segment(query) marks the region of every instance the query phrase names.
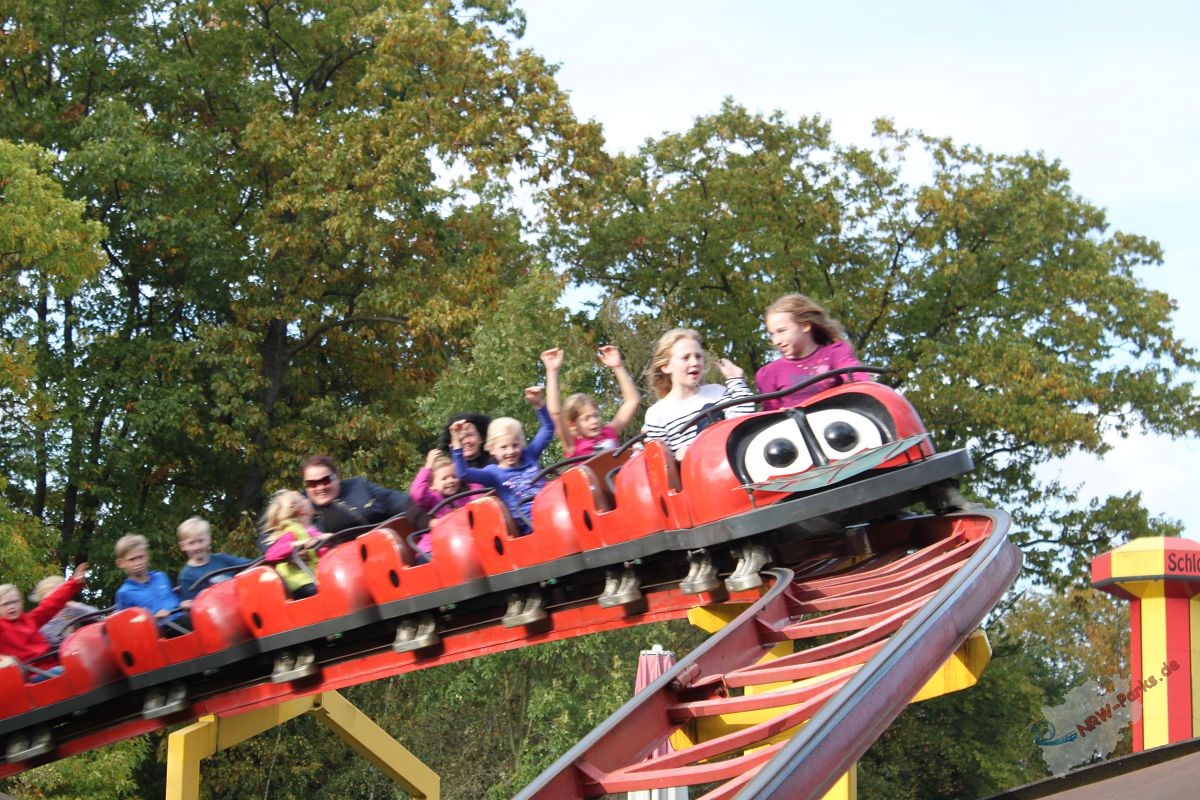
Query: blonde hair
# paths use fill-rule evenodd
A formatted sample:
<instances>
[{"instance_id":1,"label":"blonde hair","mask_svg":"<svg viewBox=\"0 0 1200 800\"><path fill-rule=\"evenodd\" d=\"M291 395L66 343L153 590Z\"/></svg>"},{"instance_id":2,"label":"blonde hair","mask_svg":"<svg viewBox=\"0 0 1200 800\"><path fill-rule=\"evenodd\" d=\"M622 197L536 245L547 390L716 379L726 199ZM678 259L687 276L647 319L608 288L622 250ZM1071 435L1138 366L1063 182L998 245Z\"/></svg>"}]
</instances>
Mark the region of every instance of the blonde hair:
<instances>
[{"instance_id":1,"label":"blonde hair","mask_svg":"<svg viewBox=\"0 0 1200 800\"><path fill-rule=\"evenodd\" d=\"M118 562L124 559L132 552L138 549L144 549L149 550L149 543L145 536L138 534L128 534L119 538L116 543L114 549L115 558Z\"/></svg>"},{"instance_id":2,"label":"blonde hair","mask_svg":"<svg viewBox=\"0 0 1200 800\"><path fill-rule=\"evenodd\" d=\"M300 504L305 498L300 492L293 490L280 490L273 494L261 520L261 524L268 541L272 543L279 537L283 524L291 520L296 519Z\"/></svg>"},{"instance_id":3,"label":"blonde hair","mask_svg":"<svg viewBox=\"0 0 1200 800\"><path fill-rule=\"evenodd\" d=\"M783 296L770 305L764 313L764 321L767 316L774 314L788 314L797 325L808 324L814 341L820 345L838 341L845 341L847 337L844 328L821 306L806 296L797 293Z\"/></svg>"},{"instance_id":4,"label":"blonde hair","mask_svg":"<svg viewBox=\"0 0 1200 800\"><path fill-rule=\"evenodd\" d=\"M53 591L65 582L65 578L60 575L51 575L40 579L28 596L32 603L39 603Z\"/></svg>"},{"instance_id":5,"label":"blonde hair","mask_svg":"<svg viewBox=\"0 0 1200 800\"><path fill-rule=\"evenodd\" d=\"M566 400L563 407L564 419L568 425L573 424L585 411L589 406L595 408L598 412L599 407L594 397L589 394L583 393L576 393L569 396Z\"/></svg>"},{"instance_id":6,"label":"blonde hair","mask_svg":"<svg viewBox=\"0 0 1200 800\"><path fill-rule=\"evenodd\" d=\"M663 372L662 368L669 362L673 346L682 339L692 339L702 346L702 337L697 331L690 329L681 329L677 328L664 333L657 341L652 359L644 374L651 388L659 398L665 397L670 391L672 384L672 378Z\"/></svg>"},{"instance_id":7,"label":"blonde hair","mask_svg":"<svg viewBox=\"0 0 1200 800\"><path fill-rule=\"evenodd\" d=\"M452 459L443 453L437 456L430 467L430 473L431 475L435 473L439 470L448 467L454 468L454 463Z\"/></svg>"},{"instance_id":8,"label":"blonde hair","mask_svg":"<svg viewBox=\"0 0 1200 800\"><path fill-rule=\"evenodd\" d=\"M199 516L194 516L187 519L178 526L177 531L177 536L181 541L186 538L194 534L202 534L207 536L211 539L211 524Z\"/></svg>"},{"instance_id":9,"label":"blonde hair","mask_svg":"<svg viewBox=\"0 0 1200 800\"><path fill-rule=\"evenodd\" d=\"M21 595L20 591L16 585L11 583L8 583L0 585L0 599L2 599L10 593L15 593L19 599Z\"/></svg>"},{"instance_id":10,"label":"blonde hair","mask_svg":"<svg viewBox=\"0 0 1200 800\"><path fill-rule=\"evenodd\" d=\"M509 434L515 434L523 447L526 443L522 424L517 419L510 417L502 417L492 420L488 427L484 447L485 451L494 440Z\"/></svg>"}]
</instances>

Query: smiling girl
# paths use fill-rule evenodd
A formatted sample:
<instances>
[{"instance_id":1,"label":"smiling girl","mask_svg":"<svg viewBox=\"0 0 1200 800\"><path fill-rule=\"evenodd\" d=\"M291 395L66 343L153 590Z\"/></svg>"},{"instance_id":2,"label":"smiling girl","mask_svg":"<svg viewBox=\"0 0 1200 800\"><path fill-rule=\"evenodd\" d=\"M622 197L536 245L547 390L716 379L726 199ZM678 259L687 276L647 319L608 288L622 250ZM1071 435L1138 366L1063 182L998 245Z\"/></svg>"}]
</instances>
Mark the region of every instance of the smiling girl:
<instances>
[{"instance_id":1,"label":"smiling girl","mask_svg":"<svg viewBox=\"0 0 1200 800\"><path fill-rule=\"evenodd\" d=\"M724 380L724 384L701 384L705 368L705 358L700 334L693 330L673 329L659 338L646 376L653 390L660 399L647 410L643 430L648 438L665 440L677 459L682 460L687 447L711 421L706 419L685 428L687 421L704 409L729 399L751 395L743 370L725 358L717 359L716 365ZM727 419L754 412L754 404L742 404L725 409L722 416Z\"/></svg>"},{"instance_id":2,"label":"smiling girl","mask_svg":"<svg viewBox=\"0 0 1200 800\"><path fill-rule=\"evenodd\" d=\"M472 422L464 419L453 422L450 427L451 451L459 481L474 483L494 488L498 497L508 506L520 533L530 532L528 516L533 499L545 480L533 483L532 479L540 470L538 458L554 436L554 423L542 400L542 387L530 387L525 390L525 399L535 408L540 424L539 429L532 442L526 444L521 423L514 418L504 417L493 420L488 427L485 449L497 463L478 468L470 467L465 459L464 440L473 430Z\"/></svg>"},{"instance_id":3,"label":"smiling girl","mask_svg":"<svg viewBox=\"0 0 1200 800\"><path fill-rule=\"evenodd\" d=\"M619 349L609 344L597 349L597 359L614 373L622 398L622 403L613 417L607 424L603 421L595 398L588 394L578 393L570 395L564 404L560 403L559 375L563 361L563 349L554 348L545 351L540 355L547 374L547 406L563 445L564 454L568 457L590 455L598 451L615 448L620 445L620 436L636 415L640 405L641 395L624 365Z\"/></svg>"},{"instance_id":4,"label":"smiling girl","mask_svg":"<svg viewBox=\"0 0 1200 800\"><path fill-rule=\"evenodd\" d=\"M790 293L769 306L765 313L765 323L773 345L782 356L760 368L754 376L758 392L765 393L789 387L807 378L843 367L860 366L840 324L831 318L825 309L804 295ZM796 406L805 400L846 380L856 379L855 374L820 381L802 390L763 402L763 411Z\"/></svg>"}]
</instances>

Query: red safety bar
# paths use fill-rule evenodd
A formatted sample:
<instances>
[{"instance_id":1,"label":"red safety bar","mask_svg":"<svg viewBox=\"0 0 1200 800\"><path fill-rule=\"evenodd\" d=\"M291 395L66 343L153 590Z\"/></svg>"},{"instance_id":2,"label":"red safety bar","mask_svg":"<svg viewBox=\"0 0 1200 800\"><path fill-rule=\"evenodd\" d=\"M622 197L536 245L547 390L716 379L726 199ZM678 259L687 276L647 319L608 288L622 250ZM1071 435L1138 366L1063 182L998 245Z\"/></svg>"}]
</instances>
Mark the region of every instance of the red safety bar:
<instances>
[{"instance_id":1,"label":"red safety bar","mask_svg":"<svg viewBox=\"0 0 1200 800\"><path fill-rule=\"evenodd\" d=\"M486 496L467 505L465 509L475 542L476 553L485 573L489 575L496 575L580 553L580 543L572 531L558 528L535 529L527 535L520 536L507 507L496 496Z\"/></svg>"}]
</instances>

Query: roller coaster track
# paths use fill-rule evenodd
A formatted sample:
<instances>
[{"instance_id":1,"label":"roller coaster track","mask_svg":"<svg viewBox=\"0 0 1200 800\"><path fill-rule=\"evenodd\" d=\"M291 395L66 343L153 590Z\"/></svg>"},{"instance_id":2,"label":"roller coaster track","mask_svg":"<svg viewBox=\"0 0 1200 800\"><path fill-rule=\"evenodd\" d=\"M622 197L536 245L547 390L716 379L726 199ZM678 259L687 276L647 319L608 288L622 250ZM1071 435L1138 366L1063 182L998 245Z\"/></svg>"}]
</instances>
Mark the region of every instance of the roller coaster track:
<instances>
[{"instance_id":1,"label":"roller coaster track","mask_svg":"<svg viewBox=\"0 0 1200 800\"><path fill-rule=\"evenodd\" d=\"M834 559L792 569L770 569L772 588L727 626L615 713L518 795L518 800L561 800L684 785L709 787L702 800L821 797L868 748L997 603L1020 570L1020 551L1007 539L1008 515L989 510L949 516L918 518L870 528L871 556L852 566ZM769 712L768 719L742 727L732 726L707 741L696 733L706 722L747 711ZM782 641L801 642L818 637L828 640L777 659L758 663L762 656ZM680 729L698 743L675 752L646 757ZM757 694L747 689L789 683Z\"/></svg>"}]
</instances>

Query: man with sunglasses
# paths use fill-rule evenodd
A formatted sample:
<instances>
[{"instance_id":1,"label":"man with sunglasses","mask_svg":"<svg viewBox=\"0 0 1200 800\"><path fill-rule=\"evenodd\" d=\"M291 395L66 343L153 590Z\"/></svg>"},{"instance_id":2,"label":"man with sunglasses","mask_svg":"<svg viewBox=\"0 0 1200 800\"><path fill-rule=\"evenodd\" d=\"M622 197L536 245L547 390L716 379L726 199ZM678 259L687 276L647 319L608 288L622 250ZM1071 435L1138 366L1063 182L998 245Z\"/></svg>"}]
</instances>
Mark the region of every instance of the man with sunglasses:
<instances>
[{"instance_id":1,"label":"man with sunglasses","mask_svg":"<svg viewBox=\"0 0 1200 800\"><path fill-rule=\"evenodd\" d=\"M326 455L315 455L302 462L301 469L304 491L315 510L313 523L320 531L332 533L354 527L377 524L409 512L411 504L407 493L381 487L361 477L340 479L334 460Z\"/></svg>"}]
</instances>

